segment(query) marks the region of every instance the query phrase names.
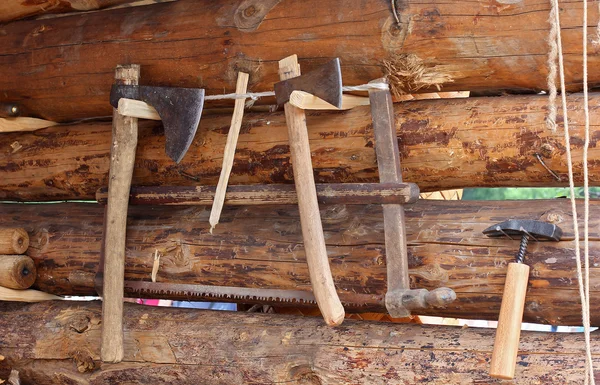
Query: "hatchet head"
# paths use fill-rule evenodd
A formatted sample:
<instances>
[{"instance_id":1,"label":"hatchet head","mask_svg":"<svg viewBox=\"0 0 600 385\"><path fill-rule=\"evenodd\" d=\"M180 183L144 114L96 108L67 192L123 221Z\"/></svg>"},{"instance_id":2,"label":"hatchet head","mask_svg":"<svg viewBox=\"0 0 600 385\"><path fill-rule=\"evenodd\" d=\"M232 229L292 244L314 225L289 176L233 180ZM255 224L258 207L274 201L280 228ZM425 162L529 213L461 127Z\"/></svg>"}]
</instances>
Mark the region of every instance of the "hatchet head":
<instances>
[{"instance_id":1,"label":"hatchet head","mask_svg":"<svg viewBox=\"0 0 600 385\"><path fill-rule=\"evenodd\" d=\"M316 96L341 109L342 103L342 79L339 58L336 58L320 67L306 74L276 83L274 88L278 105L282 105L289 101L291 93L296 90L304 91Z\"/></svg>"},{"instance_id":2,"label":"hatchet head","mask_svg":"<svg viewBox=\"0 0 600 385\"><path fill-rule=\"evenodd\" d=\"M204 89L186 88L160 87L129 85L120 85L114 84L111 89L110 102L113 107L117 109L119 99L124 98L139 100L143 101L155 108L163 123L166 141L165 149L167 155L178 164L185 155L193 140L200 121L204 99Z\"/></svg>"}]
</instances>

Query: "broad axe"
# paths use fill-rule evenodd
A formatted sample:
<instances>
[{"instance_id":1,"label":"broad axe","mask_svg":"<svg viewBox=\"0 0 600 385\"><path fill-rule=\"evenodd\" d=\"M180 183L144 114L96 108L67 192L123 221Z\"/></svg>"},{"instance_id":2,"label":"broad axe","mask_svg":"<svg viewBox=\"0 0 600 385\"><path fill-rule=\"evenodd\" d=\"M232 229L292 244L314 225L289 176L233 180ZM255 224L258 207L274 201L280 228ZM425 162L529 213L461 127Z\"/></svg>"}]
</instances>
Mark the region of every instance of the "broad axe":
<instances>
[{"instance_id":1,"label":"broad axe","mask_svg":"<svg viewBox=\"0 0 600 385\"><path fill-rule=\"evenodd\" d=\"M138 136L137 118L123 116L114 108L113 118L108 195L108 199L104 222L105 226L103 250L103 259L97 277L96 285L103 298L102 323L102 340L101 359L106 362L119 363L123 357L123 328L122 324L123 308L125 250L127 211ZM204 90L176 88L138 86L138 82L140 69L139 65L116 66L115 83L111 92L111 103L116 109L119 98L124 97L142 100L153 106L162 118L166 137L166 153L177 163L183 158L193 140L200 120L204 98Z\"/></svg>"},{"instance_id":2,"label":"broad axe","mask_svg":"<svg viewBox=\"0 0 600 385\"><path fill-rule=\"evenodd\" d=\"M288 101L291 94L294 90L302 90L315 95L339 108L342 101L342 85L339 59L335 59L324 66L301 77L296 54L283 59L279 63L279 71L281 82L275 84L275 93L278 104L284 104L285 115L288 129L291 158L296 189L305 251L312 287L317 304L327 324L332 326L339 325L343 322L345 312L335 288L328 260L318 203L304 110L291 105Z\"/></svg>"}]
</instances>

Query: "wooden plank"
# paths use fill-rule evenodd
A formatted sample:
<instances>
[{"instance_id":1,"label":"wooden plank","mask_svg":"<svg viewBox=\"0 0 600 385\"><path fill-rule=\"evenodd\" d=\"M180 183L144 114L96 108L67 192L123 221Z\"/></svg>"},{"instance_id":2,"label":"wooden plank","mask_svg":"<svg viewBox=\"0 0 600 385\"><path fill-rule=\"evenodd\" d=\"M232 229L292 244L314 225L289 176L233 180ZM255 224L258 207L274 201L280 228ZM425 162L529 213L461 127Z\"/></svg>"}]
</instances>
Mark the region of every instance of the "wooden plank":
<instances>
[{"instance_id":1,"label":"wooden plank","mask_svg":"<svg viewBox=\"0 0 600 385\"><path fill-rule=\"evenodd\" d=\"M146 84L207 88L207 95L222 93L224 89L233 89L238 71L253 74L249 89L255 92L271 90L277 79L277 60L289 54L291 44L301 60L302 70L307 72L334 57L340 57L345 85L358 85L383 76L386 67L409 94L419 87L424 92L438 91L436 83L445 91L488 90L538 91L546 88L546 69L549 3L516 1L482 7L479 2L403 1L398 8L400 24L395 21L389 0L312 0L281 4L279 0L245 1L225 0L211 1L199 7L196 0L181 0L177 2L83 14L47 20L27 20L3 25L0 39L3 54L0 58L0 101L17 101L37 116L54 121L65 121L83 117L110 115L110 106L107 102L112 80L112 70L117 63L138 63L147 68L143 79ZM581 32L582 6L580 2L560 1L563 45L571 48L564 54L569 91L581 90ZM600 55L589 55L589 85L600 84ZM598 20L597 7L589 1L589 20Z\"/></svg>"},{"instance_id":2,"label":"wooden plank","mask_svg":"<svg viewBox=\"0 0 600 385\"><path fill-rule=\"evenodd\" d=\"M344 184L317 184L317 198L320 204L374 204L397 203L415 203L419 197L419 191L416 184L390 183L355 184L348 183ZM158 187L132 187L130 194L130 204L145 205L211 205L214 197L216 188L212 186L160 186ZM239 185L237 186L229 186L225 199L225 204L242 206L257 205L297 205L297 195L294 185ZM107 188L101 188L96 194L96 200L101 204L106 204L107 198Z\"/></svg>"},{"instance_id":3,"label":"wooden plank","mask_svg":"<svg viewBox=\"0 0 600 385\"><path fill-rule=\"evenodd\" d=\"M383 323L347 320L342 328L326 328L318 318L249 313L202 311L191 309L160 308L125 304L125 342L128 347L123 363L115 365L99 363L100 305L96 302L48 302L37 304L0 304L0 342L5 359L0 364L0 376L6 379L11 368L19 371L23 382L39 384L73 383L95 385L121 383L152 384L176 381L181 384L217 383L222 384L277 383L302 384L360 384L379 385L398 384L413 385L426 383L452 385L493 383L487 372L494 330L445 326ZM515 384L542 384L549 383L570 385L583 384L585 359L581 351L584 336L580 333L553 333L523 332ZM600 360L599 344L592 344L592 355L596 365ZM28 316L28 322L22 323L23 316Z\"/></svg>"},{"instance_id":4,"label":"wooden plank","mask_svg":"<svg viewBox=\"0 0 600 385\"><path fill-rule=\"evenodd\" d=\"M519 240L488 239L481 232L491 224L507 218L536 219L558 223L565 232L564 242L531 243L527 256L531 271L524 316L526 322L562 324L580 324L581 320L574 256L569 202L561 199L534 201L428 201L406 206L409 267L412 288L433 289L445 285L456 292L458 299L444 309L430 309L420 314L497 320L506 272L506 263L513 261ZM125 269L127 280L150 280L156 249L162 256L157 281L232 286L311 290L297 211L288 206L225 207L219 228L211 236L207 220L210 211L203 207L175 206L129 206ZM102 233L103 207L92 204L44 204L40 205L0 205L0 218L10 218L14 225L26 228L31 235L31 246L27 252L35 261L38 272L36 288L56 294L95 295L94 278L98 264ZM386 291L386 271L382 208L378 205L356 206L332 205L322 207L321 214L332 272L336 286L340 291L384 295ZM600 203L592 200L590 216L590 294L596 296L600 283L600 239ZM592 325L600 326L600 301L591 302Z\"/></svg>"},{"instance_id":5,"label":"wooden plank","mask_svg":"<svg viewBox=\"0 0 600 385\"><path fill-rule=\"evenodd\" d=\"M418 183L422 192L468 187L566 186L568 181L562 133L546 129L544 123L548 99L543 96L511 96L507 97L413 101L394 105L396 123L404 180ZM11 133L0 135L0 198L7 200L28 200L93 199L97 189L108 184L110 126L109 122L88 122L74 125L55 127L31 133ZM369 107L358 107L348 111L336 112L306 111L316 183L378 183L371 118ZM159 122L140 122L140 133L133 185L216 185L221 167L221 150L225 145L230 116L203 116L198 133L186 156L179 165L174 165L164 152L164 136ZM230 180L230 185L292 183L292 169L289 158L289 146L284 114L280 113L252 113L245 115ZM575 123L584 121L581 96L572 94L569 98L575 178L577 184L582 182L581 165L583 142L583 126ZM593 131L598 129L593 123L600 120L600 95L593 92L590 96L590 111ZM600 162L590 162L590 180L592 185L600 183ZM599 135L592 134L589 159L600 158ZM540 155L545 165L561 177L560 181L547 171L535 155Z\"/></svg>"}]
</instances>

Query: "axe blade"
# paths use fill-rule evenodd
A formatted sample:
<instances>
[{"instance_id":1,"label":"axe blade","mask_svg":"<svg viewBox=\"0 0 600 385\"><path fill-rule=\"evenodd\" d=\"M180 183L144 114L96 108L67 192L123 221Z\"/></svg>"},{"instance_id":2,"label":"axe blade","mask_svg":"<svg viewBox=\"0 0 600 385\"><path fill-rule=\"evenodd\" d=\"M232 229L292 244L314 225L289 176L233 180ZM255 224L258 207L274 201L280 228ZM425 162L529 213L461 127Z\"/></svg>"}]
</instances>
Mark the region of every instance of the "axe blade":
<instances>
[{"instance_id":1,"label":"axe blade","mask_svg":"<svg viewBox=\"0 0 600 385\"><path fill-rule=\"evenodd\" d=\"M119 99L124 98L134 99L143 101L155 108L163 123L166 141L165 148L166 154L177 163L181 161L192 143L200 121L204 99L204 90L193 88L160 87L142 86L113 85L110 98L111 105L117 109Z\"/></svg>"},{"instance_id":2,"label":"axe blade","mask_svg":"<svg viewBox=\"0 0 600 385\"><path fill-rule=\"evenodd\" d=\"M342 107L342 83L341 70L339 58L335 58L324 65L310 72L300 76L276 83L274 88L278 105L282 105L289 101L291 93L296 90L305 91L322 99L338 108Z\"/></svg>"}]
</instances>

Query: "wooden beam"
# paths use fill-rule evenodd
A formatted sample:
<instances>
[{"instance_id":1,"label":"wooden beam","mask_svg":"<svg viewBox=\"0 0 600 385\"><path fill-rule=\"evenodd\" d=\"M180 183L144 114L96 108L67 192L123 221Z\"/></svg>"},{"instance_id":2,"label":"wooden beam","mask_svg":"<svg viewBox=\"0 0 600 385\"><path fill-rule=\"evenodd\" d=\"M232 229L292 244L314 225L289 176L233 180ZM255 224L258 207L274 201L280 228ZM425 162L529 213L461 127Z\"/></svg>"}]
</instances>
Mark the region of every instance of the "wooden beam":
<instances>
[{"instance_id":1,"label":"wooden beam","mask_svg":"<svg viewBox=\"0 0 600 385\"><path fill-rule=\"evenodd\" d=\"M359 85L380 77L387 71L395 76L395 83L409 93L420 87L423 92L438 91L436 84L444 91L495 90L537 91L546 88L546 69L549 3L516 1L482 8L479 2L428 2L405 0L398 8L399 24L394 18L389 0L312 0L281 4L279 0L249 1L217 0L198 6L196 0L181 0L164 4L83 14L47 20L25 20L3 26L0 41L3 54L0 58L0 100L19 102L36 116L55 121L66 121L84 117L110 115L109 95L112 70L116 63L140 63L144 69L144 84L206 88L207 95L233 92L238 71L250 73L252 81L247 88L253 92L272 90L277 78L277 61L289 54L290 43L298 55L304 74L333 57L340 57L345 85ZM564 54L569 91L581 90L581 32L582 6L580 2L560 1L563 46L571 48ZM589 55L589 86L600 84L600 55ZM589 20L598 20L597 7L589 1Z\"/></svg>"},{"instance_id":2,"label":"wooden beam","mask_svg":"<svg viewBox=\"0 0 600 385\"><path fill-rule=\"evenodd\" d=\"M74 12L84 12L122 5L129 6L145 5L174 0L96 0L92 1L86 0L62 0L58 1L54 0L38 0L34 1L12 0L3 0L0 4L0 23L4 23L33 16L65 13Z\"/></svg>"},{"instance_id":3,"label":"wooden beam","mask_svg":"<svg viewBox=\"0 0 600 385\"><path fill-rule=\"evenodd\" d=\"M568 182L562 131L550 132L544 125L548 98L541 96L512 96L508 97L425 100L394 104L396 123L404 181L418 183L422 192L467 187L566 186ZM27 200L94 199L96 189L108 185L110 122L88 122L50 128L32 133L7 133L0 136L0 200ZM368 106L340 112L306 111L316 183L378 183L378 177L370 112ZM161 185L166 186L216 185L221 168L221 159L232 115L203 115L197 135L186 156L178 166L165 155L165 144L160 122L140 121L140 135L132 185L141 186ZM293 183L284 113L247 113L244 117L229 185ZM575 138L583 138L583 122L582 100L579 95L570 95L569 100L575 176L578 185L582 180L581 162L583 141ZM592 125L590 159L600 158L598 127L594 122L600 121L600 94L593 92L590 96L590 110ZM591 185L600 183L600 162L590 162ZM545 165L561 177L559 182L539 161L536 154L540 156Z\"/></svg>"},{"instance_id":4,"label":"wooden beam","mask_svg":"<svg viewBox=\"0 0 600 385\"><path fill-rule=\"evenodd\" d=\"M493 340L493 329L462 328L458 327L384 323L346 320L342 328L326 328L319 318L249 313L203 311L192 309L159 308L125 303L125 334L126 353L122 363L114 365L99 363L100 306L98 302L69 302L14 304L0 303L0 344L5 358L0 364L0 377L7 378L11 369L19 370L22 382L41 385L61 383L94 384L123 383L152 384L177 381L192 384L209 383L240 384L252 383L327 384L363 384L384 385L398 383L409 385L427 383L454 385L494 382L487 373ZM582 333L555 333L523 332L514 385L548 383L571 385L582 384L585 376ZM596 366L600 360L600 346L592 343L592 356ZM26 314L28 322L22 322Z\"/></svg>"},{"instance_id":5,"label":"wooden beam","mask_svg":"<svg viewBox=\"0 0 600 385\"><path fill-rule=\"evenodd\" d=\"M432 289L445 285L456 292L458 299L444 309L430 309L420 314L497 320L506 272L506 263L514 260L519 241L486 238L481 231L504 218L538 219L558 223L566 233L562 242L531 243L526 262L532 267L525 308L525 321L558 324L581 324L581 315L576 277L569 201L560 199L528 201L420 201L413 205L406 205L408 252L411 288ZM220 225L211 236L207 221L210 209L196 206L129 206L125 269L125 279L150 281L156 249L162 255L156 281L231 286L310 290L310 281L304 255L298 212L290 206L225 207ZM38 273L35 288L55 294L94 295L94 278L98 264L103 222L103 207L92 204L5 205L0 205L0 218L11 218L12 225L24 227L30 233L31 243L27 254L35 260ZM336 287L339 291L384 295L387 289L382 206L323 205L321 211L329 259ZM600 295L600 268L594 266L600 262L600 202L592 201L590 217L591 296ZM591 301L592 325L600 326L600 301ZM364 304L367 309L384 311L380 302Z\"/></svg>"}]
</instances>

